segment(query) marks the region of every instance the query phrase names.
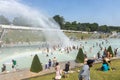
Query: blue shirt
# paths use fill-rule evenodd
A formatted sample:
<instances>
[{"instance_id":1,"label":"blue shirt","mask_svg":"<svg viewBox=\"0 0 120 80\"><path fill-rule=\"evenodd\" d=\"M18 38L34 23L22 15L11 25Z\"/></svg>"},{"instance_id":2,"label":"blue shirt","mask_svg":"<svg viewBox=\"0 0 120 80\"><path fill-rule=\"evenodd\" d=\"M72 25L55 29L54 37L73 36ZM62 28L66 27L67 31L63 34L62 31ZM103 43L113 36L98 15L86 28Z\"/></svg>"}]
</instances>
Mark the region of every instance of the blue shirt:
<instances>
[{"instance_id":1,"label":"blue shirt","mask_svg":"<svg viewBox=\"0 0 120 80\"><path fill-rule=\"evenodd\" d=\"M108 71L109 69L109 65L107 64L102 64L102 70L104 71Z\"/></svg>"}]
</instances>

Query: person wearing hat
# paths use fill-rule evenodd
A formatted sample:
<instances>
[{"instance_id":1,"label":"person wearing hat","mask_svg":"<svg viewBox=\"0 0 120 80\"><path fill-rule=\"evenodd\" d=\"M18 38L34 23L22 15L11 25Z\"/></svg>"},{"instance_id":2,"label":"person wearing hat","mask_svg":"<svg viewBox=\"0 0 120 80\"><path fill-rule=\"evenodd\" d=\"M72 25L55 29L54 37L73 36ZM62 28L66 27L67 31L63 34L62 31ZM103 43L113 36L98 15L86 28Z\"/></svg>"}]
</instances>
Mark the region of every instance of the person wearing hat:
<instances>
[{"instance_id":1,"label":"person wearing hat","mask_svg":"<svg viewBox=\"0 0 120 80\"><path fill-rule=\"evenodd\" d=\"M91 59L87 60L87 61L86 65L85 63L81 70L78 77L79 79L80 80L90 80L90 67L92 67L94 62L94 60L89 60Z\"/></svg>"}]
</instances>

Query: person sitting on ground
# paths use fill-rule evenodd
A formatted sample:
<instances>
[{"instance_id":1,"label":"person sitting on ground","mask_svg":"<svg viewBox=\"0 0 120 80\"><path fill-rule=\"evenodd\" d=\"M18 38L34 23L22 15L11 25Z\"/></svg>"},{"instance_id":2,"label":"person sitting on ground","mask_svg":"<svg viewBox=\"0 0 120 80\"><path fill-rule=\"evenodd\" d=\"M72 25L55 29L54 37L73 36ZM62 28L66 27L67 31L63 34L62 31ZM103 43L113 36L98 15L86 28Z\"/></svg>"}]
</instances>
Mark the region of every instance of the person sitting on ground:
<instances>
[{"instance_id":1,"label":"person sitting on ground","mask_svg":"<svg viewBox=\"0 0 120 80\"><path fill-rule=\"evenodd\" d=\"M65 64L65 69L63 70L67 73L68 73L70 66L70 62L68 62Z\"/></svg>"},{"instance_id":2,"label":"person sitting on ground","mask_svg":"<svg viewBox=\"0 0 120 80\"><path fill-rule=\"evenodd\" d=\"M106 71L110 70L110 67L108 63L106 58L104 58L103 61L101 69L102 71Z\"/></svg>"},{"instance_id":3,"label":"person sitting on ground","mask_svg":"<svg viewBox=\"0 0 120 80\"><path fill-rule=\"evenodd\" d=\"M105 58L105 59L109 66L109 70L112 70L111 65L111 60L109 58Z\"/></svg>"},{"instance_id":4,"label":"person sitting on ground","mask_svg":"<svg viewBox=\"0 0 120 80\"><path fill-rule=\"evenodd\" d=\"M67 75L70 68L70 62L68 62L65 64L64 75L65 78L69 76Z\"/></svg>"}]
</instances>

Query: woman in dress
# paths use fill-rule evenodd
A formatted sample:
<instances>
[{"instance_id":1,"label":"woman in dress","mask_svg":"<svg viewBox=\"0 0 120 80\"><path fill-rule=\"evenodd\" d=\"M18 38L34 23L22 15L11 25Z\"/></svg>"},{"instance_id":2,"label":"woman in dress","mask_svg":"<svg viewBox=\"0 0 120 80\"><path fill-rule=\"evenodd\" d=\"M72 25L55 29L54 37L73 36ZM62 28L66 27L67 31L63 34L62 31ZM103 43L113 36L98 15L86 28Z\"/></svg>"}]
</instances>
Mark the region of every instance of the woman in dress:
<instances>
[{"instance_id":1,"label":"woman in dress","mask_svg":"<svg viewBox=\"0 0 120 80\"><path fill-rule=\"evenodd\" d=\"M58 62L56 62L56 66L55 67L56 73L55 80L60 80L61 78L62 70L61 72L60 66Z\"/></svg>"}]
</instances>

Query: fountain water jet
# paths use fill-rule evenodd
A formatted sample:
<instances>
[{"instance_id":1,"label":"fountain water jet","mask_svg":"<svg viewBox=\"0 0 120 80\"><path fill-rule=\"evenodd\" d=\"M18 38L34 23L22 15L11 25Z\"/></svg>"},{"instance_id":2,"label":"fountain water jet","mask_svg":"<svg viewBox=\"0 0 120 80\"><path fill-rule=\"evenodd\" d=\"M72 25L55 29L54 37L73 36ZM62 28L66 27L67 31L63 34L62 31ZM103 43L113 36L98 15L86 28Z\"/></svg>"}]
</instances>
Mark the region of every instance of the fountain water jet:
<instances>
[{"instance_id":1,"label":"fountain water jet","mask_svg":"<svg viewBox=\"0 0 120 80\"><path fill-rule=\"evenodd\" d=\"M60 30L60 28L58 24L52 19L50 19L47 15L43 15L43 13L39 12L39 11L32 8L19 2L18 0L1 0L0 3L0 13L5 15L6 16L10 17L8 18L13 18L17 16L18 18L18 16L22 17L26 19L28 23L35 27L36 27L40 26L41 28L48 29L55 29ZM61 45L67 47L65 46L70 46L71 44L70 39L69 41L68 37L66 37L62 31L42 31L44 34L44 38L45 36L46 42L47 42L51 45L60 43ZM52 43L52 44L49 43L53 42Z\"/></svg>"}]
</instances>

